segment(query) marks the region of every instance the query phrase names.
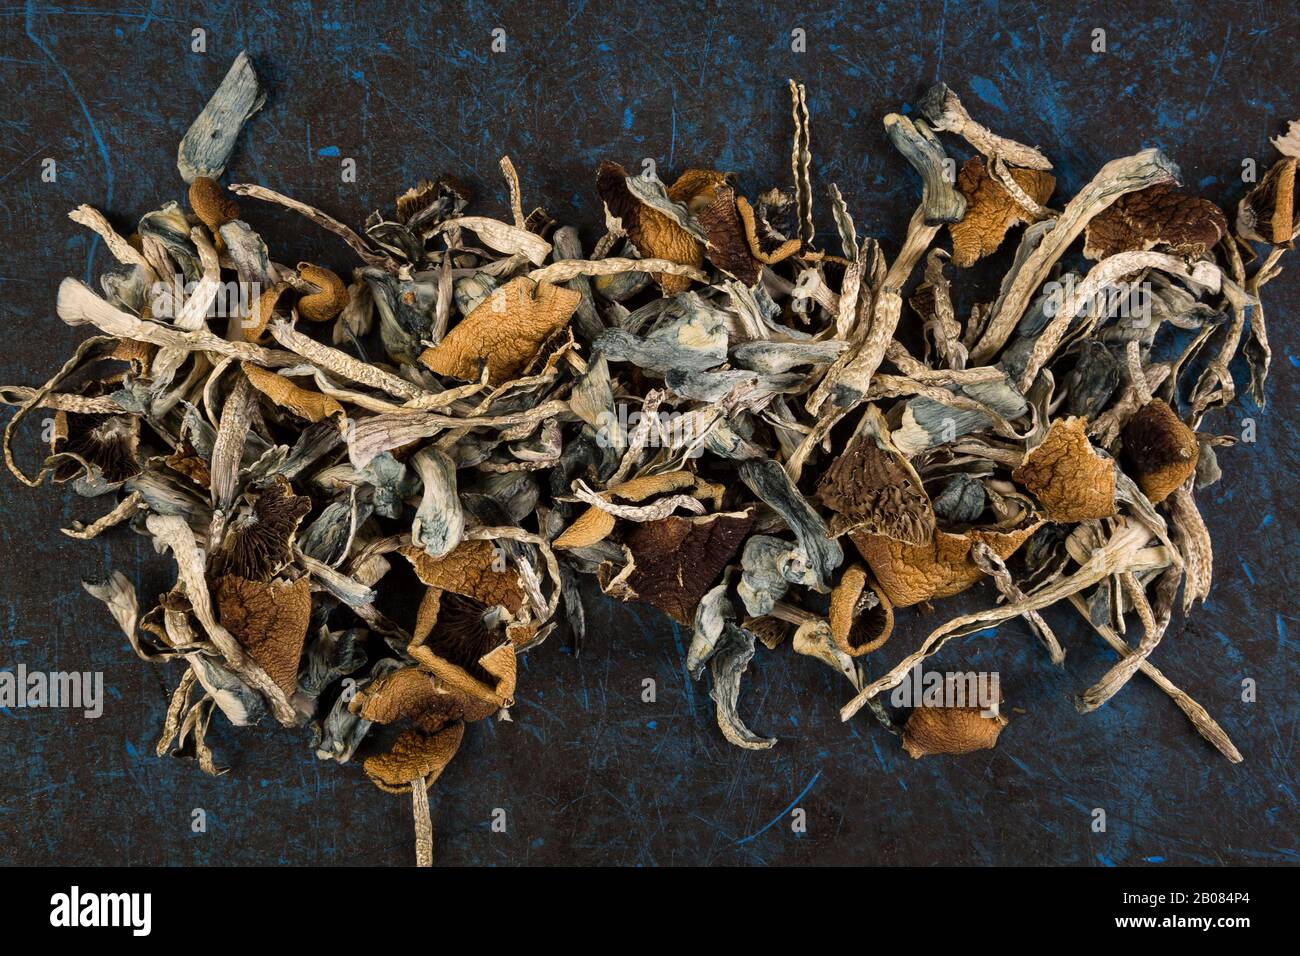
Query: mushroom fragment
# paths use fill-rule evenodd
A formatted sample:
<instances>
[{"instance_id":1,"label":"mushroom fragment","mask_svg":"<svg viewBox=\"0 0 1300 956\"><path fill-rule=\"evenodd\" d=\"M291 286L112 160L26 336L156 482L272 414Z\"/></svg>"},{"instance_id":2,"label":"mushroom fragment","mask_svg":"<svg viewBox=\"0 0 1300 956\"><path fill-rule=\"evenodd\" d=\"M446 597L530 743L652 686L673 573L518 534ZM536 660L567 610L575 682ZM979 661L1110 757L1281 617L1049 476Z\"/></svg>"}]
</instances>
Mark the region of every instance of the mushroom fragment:
<instances>
[{"instance_id":1,"label":"mushroom fragment","mask_svg":"<svg viewBox=\"0 0 1300 956\"><path fill-rule=\"evenodd\" d=\"M1042 443L1028 452L1011 477L1035 495L1050 520L1065 523L1077 523L1111 516L1116 513L1114 463L1096 453L1087 438L1085 420L1073 417L1054 421Z\"/></svg>"},{"instance_id":2,"label":"mushroom fragment","mask_svg":"<svg viewBox=\"0 0 1300 956\"><path fill-rule=\"evenodd\" d=\"M1011 226L1032 220L1032 212L1020 204L1003 185L990 175L984 159L977 156L968 160L958 173L956 187L966 199L966 211L960 221L950 223L948 228L953 242L953 265L966 268L998 249ZM1011 177L1030 199L1040 205L1045 204L1055 190L1055 177L1041 170L1013 168L1010 172Z\"/></svg>"},{"instance_id":3,"label":"mushroom fragment","mask_svg":"<svg viewBox=\"0 0 1300 956\"><path fill-rule=\"evenodd\" d=\"M1001 714L987 715L978 707L922 707L913 710L903 728L903 748L915 759L936 754L959 755L994 747L1002 730L1009 721Z\"/></svg>"},{"instance_id":4,"label":"mushroom fragment","mask_svg":"<svg viewBox=\"0 0 1300 956\"><path fill-rule=\"evenodd\" d=\"M1136 250L1164 249L1190 257L1205 257L1229 231L1226 217L1216 205L1202 198L1177 192L1171 184L1161 183L1121 196L1114 204L1090 221L1085 231L1084 256L1091 259L1101 259L1118 253Z\"/></svg>"},{"instance_id":5,"label":"mushroom fragment","mask_svg":"<svg viewBox=\"0 0 1300 956\"><path fill-rule=\"evenodd\" d=\"M1161 502L1195 472L1200 447L1195 434L1163 400L1155 399L1140 407L1122 431L1124 463L1152 504Z\"/></svg>"}]
</instances>

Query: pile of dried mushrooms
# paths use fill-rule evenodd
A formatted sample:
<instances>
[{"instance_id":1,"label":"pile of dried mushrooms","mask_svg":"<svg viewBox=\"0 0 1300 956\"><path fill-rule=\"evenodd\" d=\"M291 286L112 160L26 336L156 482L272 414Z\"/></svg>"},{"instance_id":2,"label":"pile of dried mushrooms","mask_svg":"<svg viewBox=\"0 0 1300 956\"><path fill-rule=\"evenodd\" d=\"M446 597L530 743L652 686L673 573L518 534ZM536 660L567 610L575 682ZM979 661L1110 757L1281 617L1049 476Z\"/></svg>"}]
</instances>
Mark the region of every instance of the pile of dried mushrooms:
<instances>
[{"instance_id":1,"label":"pile of dried mushrooms","mask_svg":"<svg viewBox=\"0 0 1300 956\"><path fill-rule=\"evenodd\" d=\"M880 697L951 638L1021 616L1057 664L1066 651L1039 611L1066 600L1119 657L1109 673L1077 697L1083 713L1101 706L1139 672L1157 684L1228 760L1242 758L1219 724L1150 662L1178 605L1185 611L1211 589L1211 545L1195 494L1219 476L1215 450L1234 440L1201 430L1205 415L1237 394L1229 363L1243 352L1253 399L1262 404L1270 354L1259 293L1296 237L1295 182L1300 124L1274 142L1281 156L1229 218L1214 203L1181 190L1175 163L1155 149L1109 161L1074 198L1057 197L1049 159L980 125L943 84L928 91L916 116L886 115L884 133L921 177L921 199L896 256L858 231L836 187L828 189L834 248L816 248L805 91L793 81L793 188L743 195L732 173L689 168L670 184L604 161L594 182L607 214L603 236L585 251L575 228L524 207L514 165L501 160L513 217L507 222L470 214L471 193L451 178L417 184L357 232L320 211L259 185L220 183L240 129L265 98L250 59L241 55L181 144L177 160L189 197L147 213L128 237L88 205L70 215L103 240L116 262L93 287L70 277L58 289L59 318L97 330L43 386L0 391L17 410L4 432L6 464L28 486L49 477L95 503L99 518L64 531L88 539L124 523L176 560L176 584L143 613L124 574L85 587L107 605L142 659L183 664L158 745L220 773L205 736L215 710L232 723L310 727L317 756L346 763L376 726L362 767L381 790L413 794L419 862L433 858L427 790L455 754L469 723L506 716L516 691L517 659L562 627L577 641L585 629L578 577L590 574L609 597L649 603L693 632L686 665L697 679L710 669L719 728L739 748L772 747L737 714L743 674L758 645L813 656L846 678L845 721L867 704L915 756L992 747L1007 718L963 709L916 708L900 731ZM251 224L263 202L288 207L347 242L360 262L341 274L318 263L278 264ZM896 665L869 679L866 664L908 607L933 605L989 578L989 609L944 620ZM1009 241L1015 246L996 298L957 315L950 282ZM12 437L24 418L53 415L48 456L35 476L17 464ZM405 620L378 609L388 584L419 591ZM217 308L233 283L237 308Z\"/></svg>"}]
</instances>

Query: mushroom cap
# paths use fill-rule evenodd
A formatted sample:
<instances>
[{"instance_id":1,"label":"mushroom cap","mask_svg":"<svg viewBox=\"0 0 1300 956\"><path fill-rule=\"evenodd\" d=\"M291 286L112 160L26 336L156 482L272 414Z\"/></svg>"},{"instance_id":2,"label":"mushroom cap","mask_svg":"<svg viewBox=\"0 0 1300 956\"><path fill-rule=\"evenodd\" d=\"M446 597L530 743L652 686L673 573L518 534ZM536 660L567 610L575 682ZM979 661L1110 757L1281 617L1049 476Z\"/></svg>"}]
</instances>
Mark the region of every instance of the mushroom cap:
<instances>
[{"instance_id":1,"label":"mushroom cap","mask_svg":"<svg viewBox=\"0 0 1300 956\"><path fill-rule=\"evenodd\" d=\"M298 300L297 307L299 315L308 321L319 322L328 321L336 317L348 303L350 296L346 283L336 274L330 270L304 262L298 264L298 271L302 278L317 288L318 291L304 295Z\"/></svg>"},{"instance_id":2,"label":"mushroom cap","mask_svg":"<svg viewBox=\"0 0 1300 956\"><path fill-rule=\"evenodd\" d=\"M1085 232L1084 254L1086 258L1099 260L1121 252L1165 248L1182 255L1202 257L1207 255L1229 231L1226 217L1214 203L1200 197L1178 192L1171 183L1161 183L1125 194L1089 222Z\"/></svg>"},{"instance_id":3,"label":"mushroom cap","mask_svg":"<svg viewBox=\"0 0 1300 956\"><path fill-rule=\"evenodd\" d=\"M580 292L545 282L538 283L521 275L487 295L439 344L421 353L420 361L437 374L470 381L479 379L481 363L487 365L490 384L500 384L516 376L533 358L552 335L567 325L581 301Z\"/></svg>"},{"instance_id":4,"label":"mushroom cap","mask_svg":"<svg viewBox=\"0 0 1300 956\"><path fill-rule=\"evenodd\" d=\"M296 691L299 663L312 612L310 583L306 574L294 581L254 581L230 573L217 579L216 598L221 623L288 697Z\"/></svg>"},{"instance_id":5,"label":"mushroom cap","mask_svg":"<svg viewBox=\"0 0 1300 956\"><path fill-rule=\"evenodd\" d=\"M997 250L1012 226L1032 219L1031 213L1019 204L1001 183L990 174L983 157L975 156L964 163L957 177L957 189L967 198L965 217L948 227L953 243L952 261L955 266L966 268ZM1044 171L1010 167L1011 178L1031 199L1041 205L1046 203L1055 189L1055 177Z\"/></svg>"},{"instance_id":6,"label":"mushroom cap","mask_svg":"<svg viewBox=\"0 0 1300 956\"><path fill-rule=\"evenodd\" d=\"M832 590L828 618L833 642L839 650L851 657L857 657L878 649L888 641L894 625L893 606L883 591L859 565L852 565L844 572L838 585Z\"/></svg>"},{"instance_id":7,"label":"mushroom cap","mask_svg":"<svg viewBox=\"0 0 1300 956\"><path fill-rule=\"evenodd\" d=\"M958 755L994 747L1001 731L1009 721L1002 714L986 717L979 707L930 707L920 706L913 710L904 726L902 740L904 749L915 759L934 754Z\"/></svg>"},{"instance_id":8,"label":"mushroom cap","mask_svg":"<svg viewBox=\"0 0 1300 956\"><path fill-rule=\"evenodd\" d=\"M1033 493L1052 521L1074 523L1115 515L1115 472L1113 462L1096 453L1087 437L1085 420L1077 417L1054 420L1042 443L1026 454L1020 466L1012 472L1012 478Z\"/></svg>"},{"instance_id":9,"label":"mushroom cap","mask_svg":"<svg viewBox=\"0 0 1300 956\"><path fill-rule=\"evenodd\" d=\"M918 546L868 532L852 532L850 537L881 587L883 596L896 608L910 606L924 601L951 596L964 590L982 578L984 574L970 557L972 543L978 541L987 545L1002 559L1008 559L1043 522L1035 518L1026 526L1009 532L974 529L960 535L938 530L930 541Z\"/></svg>"},{"instance_id":10,"label":"mushroom cap","mask_svg":"<svg viewBox=\"0 0 1300 956\"><path fill-rule=\"evenodd\" d=\"M405 793L417 784L427 787L433 783L451 761L458 749L464 734L464 723L455 723L434 734L428 736L412 730L401 733L388 753L368 758L363 762L363 768L372 781L381 789L393 793Z\"/></svg>"},{"instance_id":11,"label":"mushroom cap","mask_svg":"<svg viewBox=\"0 0 1300 956\"><path fill-rule=\"evenodd\" d=\"M1162 501L1194 473L1199 455L1199 445L1195 432L1184 423L1167 403L1155 398L1136 412L1122 430L1123 458L1126 469L1152 504Z\"/></svg>"}]
</instances>

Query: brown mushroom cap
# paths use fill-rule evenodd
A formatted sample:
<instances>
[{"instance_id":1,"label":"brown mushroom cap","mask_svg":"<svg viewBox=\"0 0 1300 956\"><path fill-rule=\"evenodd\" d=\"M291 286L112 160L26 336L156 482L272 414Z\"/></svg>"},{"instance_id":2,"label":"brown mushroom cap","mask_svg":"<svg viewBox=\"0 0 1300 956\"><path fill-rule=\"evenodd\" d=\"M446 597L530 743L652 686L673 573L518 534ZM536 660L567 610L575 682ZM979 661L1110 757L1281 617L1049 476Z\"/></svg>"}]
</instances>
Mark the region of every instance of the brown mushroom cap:
<instances>
[{"instance_id":1,"label":"brown mushroom cap","mask_svg":"<svg viewBox=\"0 0 1300 956\"><path fill-rule=\"evenodd\" d=\"M455 723L432 735L425 735L411 730L400 735L388 753L368 758L363 762L363 768L372 781L382 790L392 793L405 793L414 785L430 786L450 762L459 748L464 732L464 723Z\"/></svg>"},{"instance_id":2,"label":"brown mushroom cap","mask_svg":"<svg viewBox=\"0 0 1300 956\"><path fill-rule=\"evenodd\" d=\"M674 516L639 524L628 535L626 542L636 564L626 581L638 599L647 602L683 625L691 624L697 606L736 554L753 524L753 517L748 512L740 514L721 513L692 518Z\"/></svg>"},{"instance_id":3,"label":"brown mushroom cap","mask_svg":"<svg viewBox=\"0 0 1300 956\"><path fill-rule=\"evenodd\" d=\"M627 172L620 164L603 160L597 171L597 190L612 215L618 217L632 242L643 257L663 259L698 268L704 264L705 246L667 215L643 203L627 186ZM718 198L720 190L730 191L725 174L714 170L688 168L666 191L669 199L694 211L703 211ZM672 295L688 290L692 281L687 276L653 274L665 295ZM715 212L716 220L725 209L725 205Z\"/></svg>"},{"instance_id":4,"label":"brown mushroom cap","mask_svg":"<svg viewBox=\"0 0 1300 956\"><path fill-rule=\"evenodd\" d=\"M1297 227L1295 182L1297 173L1297 158L1287 157L1274 164L1262 180L1238 204L1237 232L1244 238L1290 248L1296 235Z\"/></svg>"},{"instance_id":5,"label":"brown mushroom cap","mask_svg":"<svg viewBox=\"0 0 1300 956\"><path fill-rule=\"evenodd\" d=\"M1203 198L1178 192L1171 183L1162 183L1125 194L1089 222L1085 234L1084 256L1090 259L1099 260L1121 252L1165 248L1182 255L1201 257L1207 255L1228 231L1227 218L1215 204Z\"/></svg>"},{"instance_id":6,"label":"brown mushroom cap","mask_svg":"<svg viewBox=\"0 0 1300 956\"><path fill-rule=\"evenodd\" d=\"M382 676L359 691L349 704L349 710L374 723L388 724L403 720L408 721L425 733L434 733L453 722L482 720L496 712L497 707L440 686L432 674L418 667L406 667Z\"/></svg>"},{"instance_id":7,"label":"brown mushroom cap","mask_svg":"<svg viewBox=\"0 0 1300 956\"><path fill-rule=\"evenodd\" d=\"M751 253L744 225L738 212L735 193L728 184L716 187L714 199L697 211L696 216L709 241L705 251L706 256L716 268L733 276L746 285L752 286L758 282L761 266Z\"/></svg>"},{"instance_id":8,"label":"brown mushroom cap","mask_svg":"<svg viewBox=\"0 0 1300 956\"><path fill-rule=\"evenodd\" d=\"M215 180L209 177L197 177L191 183L188 194L189 203L194 213L204 224L212 235L215 247L220 251L224 246L219 230L221 226L239 218L240 210L236 201L228 195L222 186Z\"/></svg>"},{"instance_id":9,"label":"brown mushroom cap","mask_svg":"<svg viewBox=\"0 0 1300 956\"><path fill-rule=\"evenodd\" d=\"M573 290L545 282L537 283L523 275L492 291L437 345L422 352L420 361L437 374L464 380L478 380L481 363L487 364L490 384L500 384L516 376L533 358L549 338L568 323L581 301L581 294Z\"/></svg>"},{"instance_id":10,"label":"brown mushroom cap","mask_svg":"<svg viewBox=\"0 0 1300 956\"><path fill-rule=\"evenodd\" d=\"M1020 205L1008 190L990 174L982 156L976 156L966 162L958 174L956 186L967 200L965 216L958 222L950 223L949 229L953 242L953 265L967 267L998 249L1011 226L1030 220L1030 213ZM1011 178L1032 200L1041 205L1047 202L1055 189L1055 177L1044 171L1012 167L1010 171Z\"/></svg>"},{"instance_id":11,"label":"brown mushroom cap","mask_svg":"<svg viewBox=\"0 0 1300 956\"><path fill-rule=\"evenodd\" d=\"M872 581L866 571L858 565L852 565L844 572L839 583L832 591L828 618L832 639L838 649L851 657L861 656L882 647L893 633L894 617L892 605L882 589Z\"/></svg>"},{"instance_id":12,"label":"brown mushroom cap","mask_svg":"<svg viewBox=\"0 0 1300 956\"><path fill-rule=\"evenodd\" d=\"M915 759L934 754L958 755L994 747L1001 731L1008 721L1003 715L985 717L979 707L921 707L914 708L905 725L902 738L904 749Z\"/></svg>"},{"instance_id":13,"label":"brown mushroom cap","mask_svg":"<svg viewBox=\"0 0 1300 956\"><path fill-rule=\"evenodd\" d=\"M299 662L311 616L312 607L309 580L305 575L292 582L278 580L267 582L250 580L232 574L220 577L216 583L216 598L221 623L288 697L296 691Z\"/></svg>"},{"instance_id":14,"label":"brown mushroom cap","mask_svg":"<svg viewBox=\"0 0 1300 956\"><path fill-rule=\"evenodd\" d=\"M340 403L332 397L319 392L310 391L299 386L286 377L264 368L248 362L242 362L241 368L255 389L267 397L275 404L312 423L319 422L335 414L342 415L343 409Z\"/></svg>"},{"instance_id":15,"label":"brown mushroom cap","mask_svg":"<svg viewBox=\"0 0 1300 956\"><path fill-rule=\"evenodd\" d=\"M1043 522L1035 518L1023 528L1007 532L975 529L960 535L938 530L926 544L913 545L884 536L860 531L851 533L850 537L881 587L883 596L896 608L909 606L924 601L951 596L964 590L982 578L984 574L970 557L971 545L977 541L986 544L1002 559L1010 557Z\"/></svg>"},{"instance_id":16,"label":"brown mushroom cap","mask_svg":"<svg viewBox=\"0 0 1300 956\"><path fill-rule=\"evenodd\" d=\"M914 544L920 544L930 539L935 527L935 518L930 501L916 475L902 455L881 447L873 436L865 434L855 437L846 449L825 472L818 488L818 494L822 503L834 512L829 525L833 536L859 529Z\"/></svg>"},{"instance_id":17,"label":"brown mushroom cap","mask_svg":"<svg viewBox=\"0 0 1300 956\"><path fill-rule=\"evenodd\" d=\"M319 291L302 296L298 301L297 309L300 316L309 321L318 322L328 321L336 317L348 303L350 296L346 283L332 271L305 262L298 265L298 271L302 278L317 288Z\"/></svg>"},{"instance_id":18,"label":"brown mushroom cap","mask_svg":"<svg viewBox=\"0 0 1300 956\"><path fill-rule=\"evenodd\" d=\"M232 520L224 542L221 563L223 572L254 581L268 581L292 560L291 544L300 522L311 511L311 499L306 496L297 496L285 476L276 475L269 485L258 492L250 508Z\"/></svg>"},{"instance_id":19,"label":"brown mushroom cap","mask_svg":"<svg viewBox=\"0 0 1300 956\"><path fill-rule=\"evenodd\" d=\"M419 579L431 587L469 597L487 606L502 605L512 614L518 613L523 601L523 593L519 586L517 574L493 569L498 555L490 541L471 540L463 542L444 558L432 558L422 548L411 546L403 547L399 552L411 562Z\"/></svg>"},{"instance_id":20,"label":"brown mushroom cap","mask_svg":"<svg viewBox=\"0 0 1300 956\"><path fill-rule=\"evenodd\" d=\"M98 469L104 481L114 485L140 473L140 463L137 456L139 445L140 419L132 415L106 415L60 412L55 413L50 445L52 454L69 456L57 464L53 479L58 482L68 481L82 474L85 463Z\"/></svg>"},{"instance_id":21,"label":"brown mushroom cap","mask_svg":"<svg viewBox=\"0 0 1300 956\"><path fill-rule=\"evenodd\" d=\"M1115 515L1115 475L1113 462L1096 453L1087 438L1085 418L1071 417L1053 422L1043 442L1026 454L1021 464L1012 474L1012 478L1033 493L1052 521L1074 523Z\"/></svg>"},{"instance_id":22,"label":"brown mushroom cap","mask_svg":"<svg viewBox=\"0 0 1300 956\"><path fill-rule=\"evenodd\" d=\"M1195 434L1163 400L1155 399L1145 405L1135 413L1123 430L1123 459L1126 470L1136 481L1147 498L1154 504L1162 501L1194 472L1199 455L1199 444Z\"/></svg>"}]
</instances>

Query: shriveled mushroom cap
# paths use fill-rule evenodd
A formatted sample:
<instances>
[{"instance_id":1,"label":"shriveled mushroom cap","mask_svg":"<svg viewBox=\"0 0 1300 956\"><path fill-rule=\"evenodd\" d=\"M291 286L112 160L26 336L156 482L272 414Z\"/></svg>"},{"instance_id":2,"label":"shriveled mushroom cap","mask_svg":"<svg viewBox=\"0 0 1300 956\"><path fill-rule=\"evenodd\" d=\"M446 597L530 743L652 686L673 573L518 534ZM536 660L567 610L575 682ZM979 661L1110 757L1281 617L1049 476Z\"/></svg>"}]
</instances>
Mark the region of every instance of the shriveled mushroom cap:
<instances>
[{"instance_id":1,"label":"shriveled mushroom cap","mask_svg":"<svg viewBox=\"0 0 1300 956\"><path fill-rule=\"evenodd\" d=\"M823 504L834 512L830 522L830 530L834 536L857 529L914 544L920 544L930 539L935 527L935 518L930 501L917 475L905 458L891 447L882 447L875 436L863 434L854 438L846 449L827 469L818 487L818 494Z\"/></svg>"},{"instance_id":2,"label":"shriveled mushroom cap","mask_svg":"<svg viewBox=\"0 0 1300 956\"><path fill-rule=\"evenodd\" d=\"M1265 242L1278 246L1291 247L1297 232L1298 223L1295 208L1296 194L1297 158L1287 157L1274 164L1262 180L1238 204L1237 233L1247 240Z\"/></svg>"},{"instance_id":3,"label":"shriveled mushroom cap","mask_svg":"<svg viewBox=\"0 0 1300 956\"><path fill-rule=\"evenodd\" d=\"M219 230L221 226L239 218L240 210L236 201L228 195L222 186L213 178L200 176L194 179L189 188L188 197L190 205L195 214L204 224L212 235L215 248L220 251L224 246Z\"/></svg>"},{"instance_id":4,"label":"shriveled mushroom cap","mask_svg":"<svg viewBox=\"0 0 1300 956\"><path fill-rule=\"evenodd\" d=\"M697 268L703 265L705 246L666 214L642 202L627 186L627 171L618 163L603 161L597 171L597 190L610 213L619 219L632 242L644 258L658 258ZM666 190L668 198L689 208L693 201L700 200L705 206L715 198L716 188L725 182L725 175L715 171L693 169L687 171ZM691 280L685 276L654 274L665 296L689 290Z\"/></svg>"},{"instance_id":5,"label":"shriveled mushroom cap","mask_svg":"<svg viewBox=\"0 0 1300 956\"><path fill-rule=\"evenodd\" d=\"M1126 470L1137 482L1146 497L1154 504L1162 501L1194 473L1199 455L1199 444L1194 433L1163 400L1155 399L1138 410L1123 429L1123 459Z\"/></svg>"},{"instance_id":6,"label":"shriveled mushroom cap","mask_svg":"<svg viewBox=\"0 0 1300 956\"><path fill-rule=\"evenodd\" d=\"M302 278L319 290L303 296L298 300L297 307L299 315L308 321L319 322L328 321L336 317L348 303L350 297L346 283L336 274L330 270L306 262L298 264L298 271Z\"/></svg>"},{"instance_id":7,"label":"shriveled mushroom cap","mask_svg":"<svg viewBox=\"0 0 1300 956\"><path fill-rule=\"evenodd\" d=\"M1200 197L1178 192L1171 184L1163 183L1125 194L1089 222L1085 233L1084 256L1091 259L1102 259L1121 252L1162 248L1184 255L1199 257L1207 255L1228 231L1227 219L1215 204Z\"/></svg>"},{"instance_id":8,"label":"shriveled mushroom cap","mask_svg":"<svg viewBox=\"0 0 1300 956\"><path fill-rule=\"evenodd\" d=\"M404 732L399 736L388 753L365 759L363 766L365 772L380 789L392 793L405 793L414 785L429 786L437 779L457 752L464 733L464 724L455 723L432 735L425 735L413 730Z\"/></svg>"},{"instance_id":9,"label":"shriveled mushroom cap","mask_svg":"<svg viewBox=\"0 0 1300 956\"><path fill-rule=\"evenodd\" d=\"M282 570L292 559L291 545L301 520L312 510L310 497L296 495L289 481L282 475L276 475L267 486L258 491L248 511L232 520L220 556L220 571L257 581L267 581Z\"/></svg>"},{"instance_id":10,"label":"shriveled mushroom cap","mask_svg":"<svg viewBox=\"0 0 1300 956\"><path fill-rule=\"evenodd\" d=\"M331 396L302 388L286 377L252 363L244 362L241 367L253 387L277 405L310 422L318 422L336 414L343 415L343 409L340 403Z\"/></svg>"},{"instance_id":11,"label":"shriveled mushroom cap","mask_svg":"<svg viewBox=\"0 0 1300 956\"><path fill-rule=\"evenodd\" d=\"M734 557L753 524L752 516L748 512L735 514L720 513L693 518L674 516L640 524L629 534L626 542L634 558L634 568L626 581L637 598L651 604L683 625L691 624L696 607Z\"/></svg>"},{"instance_id":12,"label":"shriveled mushroom cap","mask_svg":"<svg viewBox=\"0 0 1300 956\"><path fill-rule=\"evenodd\" d=\"M972 543L978 541L988 545L1002 560L1010 557L1043 522L1037 519L1014 531L990 531L975 529L960 535L938 530L930 541L921 545L912 545L883 536L862 532L852 532L851 538L894 608L909 606L924 601L951 596L968 588L982 577L983 573L970 557Z\"/></svg>"},{"instance_id":13,"label":"shriveled mushroom cap","mask_svg":"<svg viewBox=\"0 0 1300 956\"><path fill-rule=\"evenodd\" d=\"M960 755L983 749L990 749L995 746L999 735L1008 722L1006 717L1000 714L986 717L979 707L921 707L913 710L904 727L902 740L905 751L915 759L934 754Z\"/></svg>"},{"instance_id":14,"label":"shriveled mushroom cap","mask_svg":"<svg viewBox=\"0 0 1300 956\"><path fill-rule=\"evenodd\" d=\"M839 583L832 591L828 618L833 641L838 649L851 657L861 656L882 647L891 636L894 623L893 608L888 598L862 567L853 564L844 572Z\"/></svg>"},{"instance_id":15,"label":"shriveled mushroom cap","mask_svg":"<svg viewBox=\"0 0 1300 956\"><path fill-rule=\"evenodd\" d=\"M465 541L443 558L432 558L421 548L410 546L402 548L400 553L408 559L422 582L432 587L466 596L488 606L501 605L512 614L518 612L523 602L523 593L519 586L517 573L495 570L496 552L489 541Z\"/></svg>"},{"instance_id":16,"label":"shriveled mushroom cap","mask_svg":"<svg viewBox=\"0 0 1300 956\"><path fill-rule=\"evenodd\" d=\"M1052 521L1074 523L1115 515L1115 476L1114 463L1098 454L1088 440L1085 419L1072 417L1054 421L1042 443L1026 454L1022 463L1012 474L1012 478L1033 493Z\"/></svg>"},{"instance_id":17,"label":"shriveled mushroom cap","mask_svg":"<svg viewBox=\"0 0 1300 956\"><path fill-rule=\"evenodd\" d=\"M424 351L419 360L437 374L465 380L478 380L481 363L486 364L492 385L508 381L524 369L550 337L568 323L581 301L581 294L574 290L520 276L493 291L437 345Z\"/></svg>"},{"instance_id":18,"label":"shriveled mushroom cap","mask_svg":"<svg viewBox=\"0 0 1300 956\"><path fill-rule=\"evenodd\" d=\"M434 733L453 721L474 721L484 719L497 711L498 707L441 685L433 674L419 667L406 667L382 676L357 693L349 705L349 710L374 723L387 724L406 720L425 733Z\"/></svg>"},{"instance_id":19,"label":"shriveled mushroom cap","mask_svg":"<svg viewBox=\"0 0 1300 956\"><path fill-rule=\"evenodd\" d=\"M263 582L228 574L216 580L216 597L221 623L288 697L296 690L299 663L312 611L309 579L305 575L292 582L278 580Z\"/></svg>"},{"instance_id":20,"label":"shriveled mushroom cap","mask_svg":"<svg viewBox=\"0 0 1300 956\"><path fill-rule=\"evenodd\" d=\"M967 203L964 218L948 226L953 242L953 264L959 267L968 267L997 249L1012 226L1032 219L1032 213L1020 205L1008 190L989 173L983 157L976 156L966 162L958 174L956 187L966 197ZM1011 178L1029 198L1040 205L1047 203L1055 188L1055 178L1045 171L1020 168L1010 168Z\"/></svg>"}]
</instances>

